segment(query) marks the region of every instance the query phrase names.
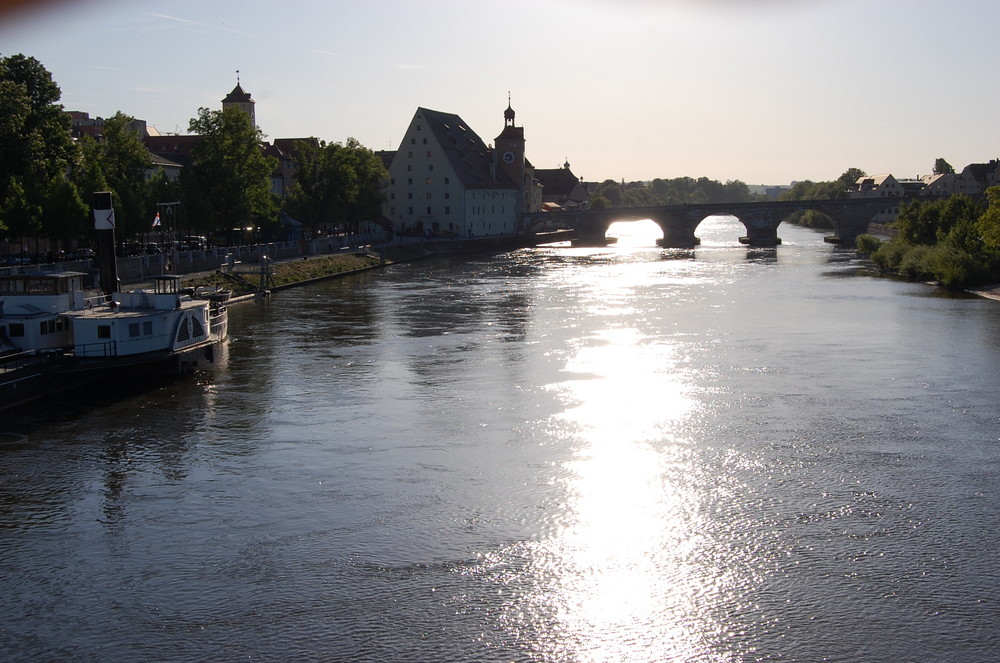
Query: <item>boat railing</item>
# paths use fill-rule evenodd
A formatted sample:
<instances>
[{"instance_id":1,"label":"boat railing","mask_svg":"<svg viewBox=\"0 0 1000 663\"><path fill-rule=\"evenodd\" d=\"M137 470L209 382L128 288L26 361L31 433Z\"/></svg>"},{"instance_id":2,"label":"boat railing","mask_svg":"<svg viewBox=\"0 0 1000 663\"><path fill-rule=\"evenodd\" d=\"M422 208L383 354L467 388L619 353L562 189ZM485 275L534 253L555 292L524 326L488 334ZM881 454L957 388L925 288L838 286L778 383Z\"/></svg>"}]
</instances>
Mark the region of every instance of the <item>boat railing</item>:
<instances>
[{"instance_id":1,"label":"boat railing","mask_svg":"<svg viewBox=\"0 0 1000 663\"><path fill-rule=\"evenodd\" d=\"M77 357L112 357L116 356L115 341L113 341L78 344L74 346L74 352Z\"/></svg>"}]
</instances>

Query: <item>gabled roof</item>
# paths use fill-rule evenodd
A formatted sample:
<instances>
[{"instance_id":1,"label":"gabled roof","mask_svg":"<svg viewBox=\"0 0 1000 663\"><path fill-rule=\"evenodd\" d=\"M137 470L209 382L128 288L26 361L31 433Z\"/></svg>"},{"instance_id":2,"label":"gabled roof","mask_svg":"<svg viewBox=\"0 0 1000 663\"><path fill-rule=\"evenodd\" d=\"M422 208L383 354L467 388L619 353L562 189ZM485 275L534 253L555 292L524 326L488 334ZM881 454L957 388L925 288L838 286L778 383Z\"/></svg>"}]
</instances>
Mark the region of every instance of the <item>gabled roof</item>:
<instances>
[{"instance_id":1,"label":"gabled roof","mask_svg":"<svg viewBox=\"0 0 1000 663\"><path fill-rule=\"evenodd\" d=\"M569 196L580 183L578 179L569 168L559 168L555 169L535 169L535 176L543 185L546 195L556 195Z\"/></svg>"},{"instance_id":2,"label":"gabled roof","mask_svg":"<svg viewBox=\"0 0 1000 663\"><path fill-rule=\"evenodd\" d=\"M963 174L968 173L978 182L982 183L987 180L987 175L1000 169L1000 161L996 160L992 160L987 163L982 163L970 164L964 169Z\"/></svg>"},{"instance_id":3,"label":"gabled roof","mask_svg":"<svg viewBox=\"0 0 1000 663\"><path fill-rule=\"evenodd\" d=\"M495 166L491 151L482 140L458 115L419 107L414 117L422 116L424 124L430 130L465 188L514 188L518 186L502 169Z\"/></svg>"},{"instance_id":4,"label":"gabled roof","mask_svg":"<svg viewBox=\"0 0 1000 663\"><path fill-rule=\"evenodd\" d=\"M885 174L867 175L859 177L856 182L859 187L866 184L876 188L884 185L890 182L897 183L893 175L886 173Z\"/></svg>"},{"instance_id":5,"label":"gabled roof","mask_svg":"<svg viewBox=\"0 0 1000 663\"><path fill-rule=\"evenodd\" d=\"M241 86L238 83L235 88L221 101L224 103L234 103L253 102L251 95L243 90Z\"/></svg>"},{"instance_id":6,"label":"gabled roof","mask_svg":"<svg viewBox=\"0 0 1000 663\"><path fill-rule=\"evenodd\" d=\"M181 164L189 164L191 160L191 154L194 147L203 137L199 135L160 135L156 136L149 136L143 139L143 143L151 153Z\"/></svg>"}]
</instances>

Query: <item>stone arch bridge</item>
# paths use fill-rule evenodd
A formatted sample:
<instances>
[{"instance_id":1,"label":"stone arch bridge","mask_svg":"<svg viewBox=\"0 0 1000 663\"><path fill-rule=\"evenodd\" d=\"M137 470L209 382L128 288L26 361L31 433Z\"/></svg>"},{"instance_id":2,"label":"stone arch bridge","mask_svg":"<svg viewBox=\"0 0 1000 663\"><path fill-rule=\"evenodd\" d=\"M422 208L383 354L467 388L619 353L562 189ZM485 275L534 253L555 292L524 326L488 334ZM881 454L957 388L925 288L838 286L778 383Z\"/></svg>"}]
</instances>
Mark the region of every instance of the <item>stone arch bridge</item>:
<instances>
[{"instance_id":1,"label":"stone arch bridge","mask_svg":"<svg viewBox=\"0 0 1000 663\"><path fill-rule=\"evenodd\" d=\"M746 227L746 235L739 238L742 243L752 246L774 246L781 243L776 231L781 222L795 212L809 210L821 212L831 218L835 234L825 239L832 243L853 244L857 236L866 232L869 224L876 214L916 198L911 196L903 197L724 203L622 207L599 210L565 211L527 214L523 216L523 227L527 233L534 233L544 224L549 225L553 222L564 228L574 229L577 233L576 244L602 246L607 244L606 233L611 224L618 221L651 219L663 230L663 238L656 243L664 248L691 248L701 243L693 232L707 216L724 215L735 216Z\"/></svg>"}]
</instances>

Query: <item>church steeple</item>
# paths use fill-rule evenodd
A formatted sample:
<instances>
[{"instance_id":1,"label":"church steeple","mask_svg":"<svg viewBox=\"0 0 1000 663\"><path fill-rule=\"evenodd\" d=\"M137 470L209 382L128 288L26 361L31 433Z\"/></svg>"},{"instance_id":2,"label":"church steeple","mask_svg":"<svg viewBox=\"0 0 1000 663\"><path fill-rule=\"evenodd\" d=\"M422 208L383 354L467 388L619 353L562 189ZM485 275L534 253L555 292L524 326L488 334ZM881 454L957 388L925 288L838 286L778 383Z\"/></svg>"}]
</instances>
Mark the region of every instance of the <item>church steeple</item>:
<instances>
[{"instance_id":1,"label":"church steeple","mask_svg":"<svg viewBox=\"0 0 1000 663\"><path fill-rule=\"evenodd\" d=\"M514 127L515 112L512 108L510 98L510 92L508 92L508 106L504 113L505 122L505 126Z\"/></svg>"},{"instance_id":2,"label":"church steeple","mask_svg":"<svg viewBox=\"0 0 1000 663\"><path fill-rule=\"evenodd\" d=\"M230 107L236 107L245 112L250 116L251 124L256 127L255 110L255 103L250 94L244 91L240 84L239 70L236 70L237 80L236 86L222 101L222 106L224 110Z\"/></svg>"}]
</instances>

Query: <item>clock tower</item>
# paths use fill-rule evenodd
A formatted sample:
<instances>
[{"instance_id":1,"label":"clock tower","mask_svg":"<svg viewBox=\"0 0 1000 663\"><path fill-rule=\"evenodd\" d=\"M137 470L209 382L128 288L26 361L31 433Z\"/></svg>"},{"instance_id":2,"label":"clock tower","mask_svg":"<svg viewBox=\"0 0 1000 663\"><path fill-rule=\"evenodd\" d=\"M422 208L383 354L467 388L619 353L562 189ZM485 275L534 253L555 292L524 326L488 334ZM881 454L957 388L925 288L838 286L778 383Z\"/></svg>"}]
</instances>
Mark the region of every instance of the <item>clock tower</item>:
<instances>
[{"instance_id":1,"label":"clock tower","mask_svg":"<svg viewBox=\"0 0 1000 663\"><path fill-rule=\"evenodd\" d=\"M515 126L515 113L510 104L510 99L508 95L508 106L504 113L505 126L500 135L494 141L494 160L499 170L505 173L519 189L519 200L518 211L525 211L525 185L526 171L524 131L522 127Z\"/></svg>"}]
</instances>

